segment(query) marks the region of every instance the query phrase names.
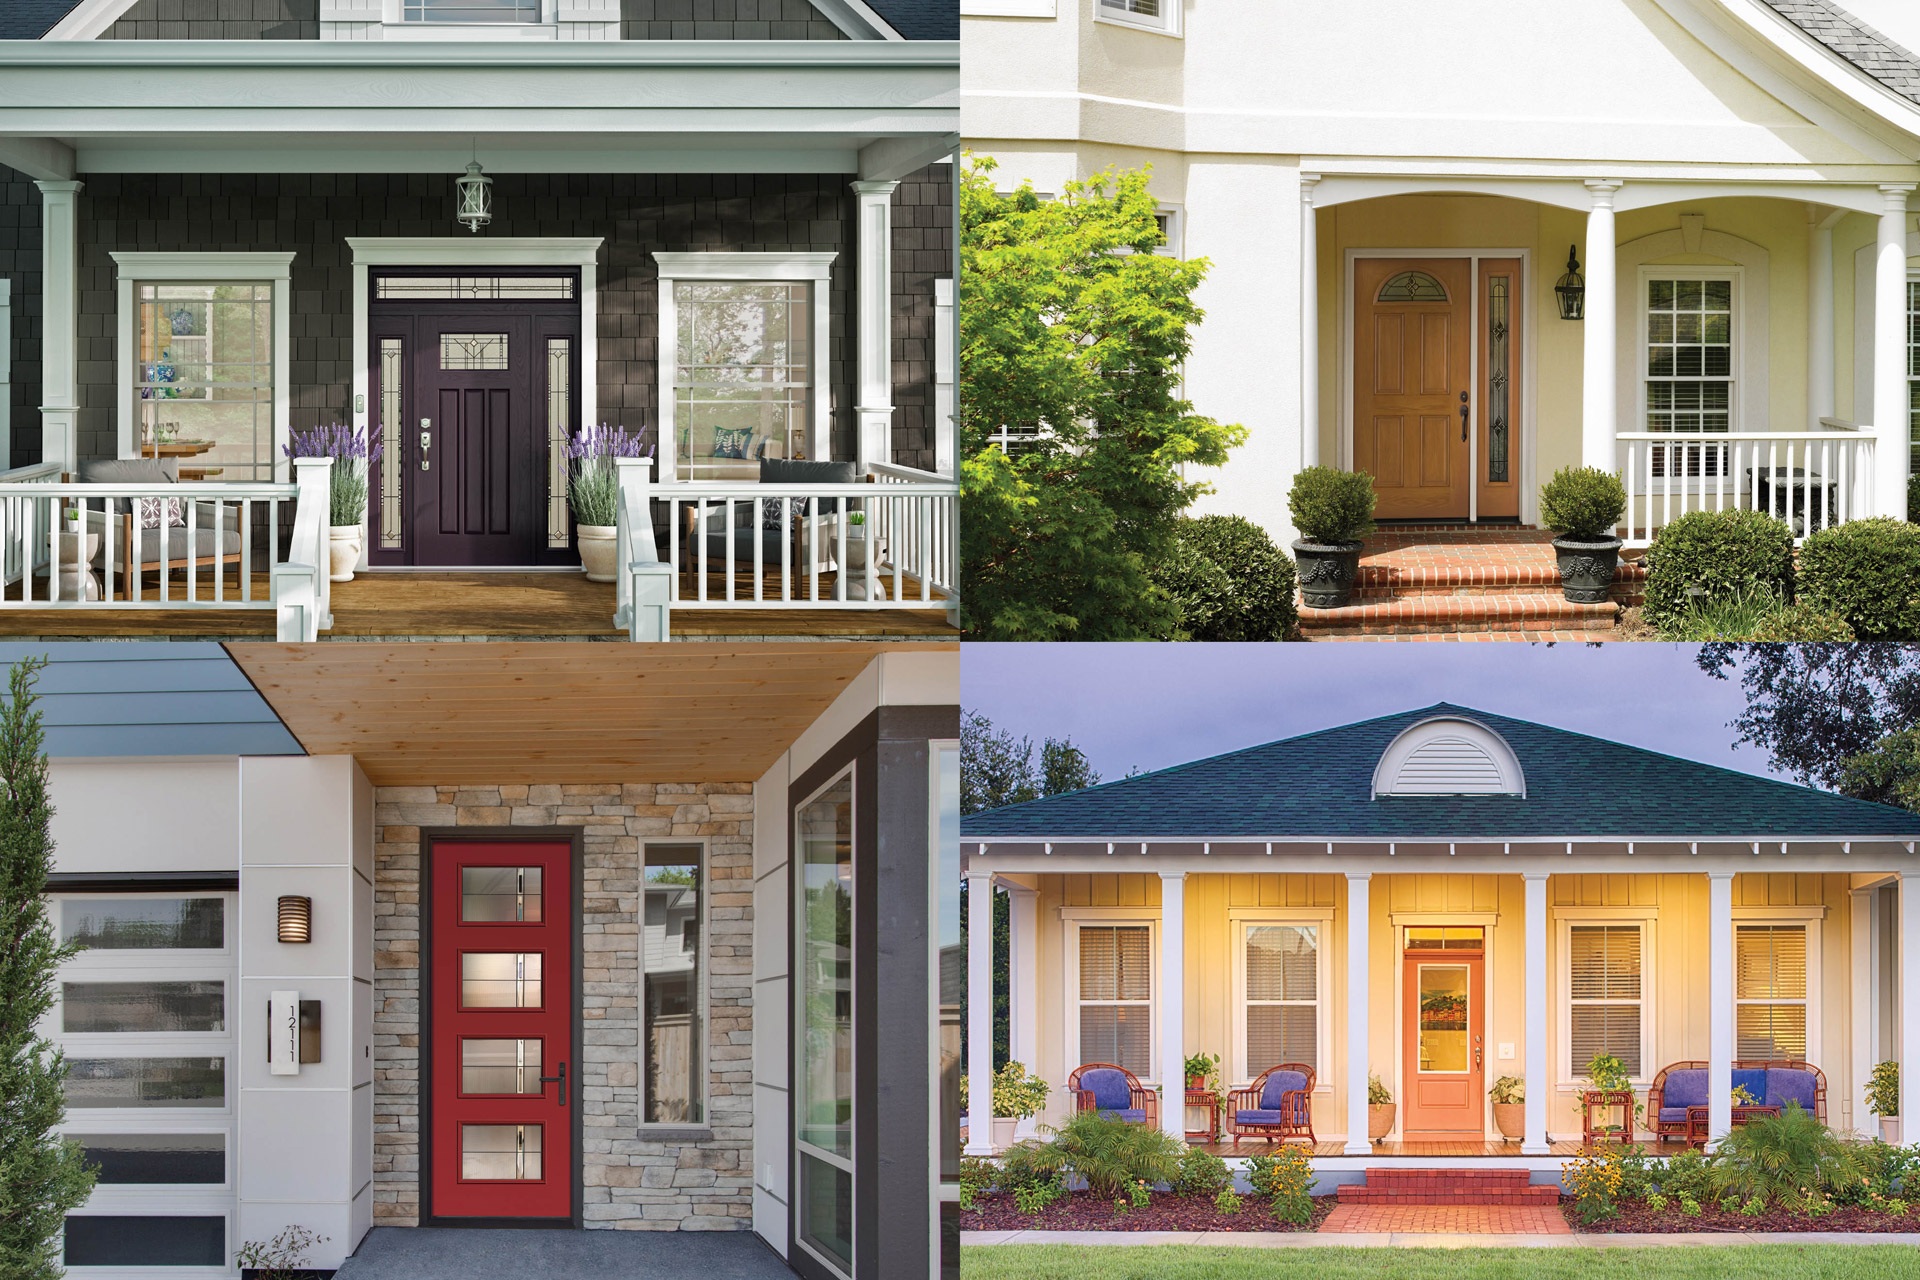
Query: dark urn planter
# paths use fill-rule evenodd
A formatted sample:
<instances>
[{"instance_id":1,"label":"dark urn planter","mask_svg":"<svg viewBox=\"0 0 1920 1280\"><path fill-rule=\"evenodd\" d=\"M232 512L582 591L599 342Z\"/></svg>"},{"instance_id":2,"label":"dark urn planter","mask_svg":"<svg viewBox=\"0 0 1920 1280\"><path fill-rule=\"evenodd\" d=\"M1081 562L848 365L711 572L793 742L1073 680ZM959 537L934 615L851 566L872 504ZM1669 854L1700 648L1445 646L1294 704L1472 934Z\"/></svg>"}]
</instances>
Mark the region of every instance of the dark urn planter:
<instances>
[{"instance_id":1,"label":"dark urn planter","mask_svg":"<svg viewBox=\"0 0 1920 1280\"><path fill-rule=\"evenodd\" d=\"M1349 604L1357 581L1358 565L1363 544L1359 541L1322 544L1297 539L1293 545L1303 603L1310 608L1337 608Z\"/></svg>"},{"instance_id":2,"label":"dark urn planter","mask_svg":"<svg viewBox=\"0 0 1920 1280\"><path fill-rule=\"evenodd\" d=\"M1610 588L1616 573L1622 540L1617 538L1588 541L1557 536L1553 541L1565 600L1579 603L1607 603L1610 598Z\"/></svg>"}]
</instances>

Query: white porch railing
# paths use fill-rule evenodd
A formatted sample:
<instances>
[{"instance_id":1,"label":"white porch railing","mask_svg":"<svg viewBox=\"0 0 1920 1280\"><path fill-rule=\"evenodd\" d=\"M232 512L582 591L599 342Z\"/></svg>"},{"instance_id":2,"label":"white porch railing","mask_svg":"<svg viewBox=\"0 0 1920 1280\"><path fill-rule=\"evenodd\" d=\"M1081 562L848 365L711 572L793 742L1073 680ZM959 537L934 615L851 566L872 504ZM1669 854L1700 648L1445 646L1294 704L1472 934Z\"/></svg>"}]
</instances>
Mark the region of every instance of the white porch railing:
<instances>
[{"instance_id":1,"label":"white porch railing","mask_svg":"<svg viewBox=\"0 0 1920 1280\"><path fill-rule=\"evenodd\" d=\"M1656 531L1679 516L1697 510L1745 509L1766 512L1790 524L1796 544L1820 529L1872 514L1874 435L1869 428L1825 417L1816 431L1723 434L1622 433L1617 436L1624 454L1623 478L1629 499L1624 520L1627 546L1648 546Z\"/></svg>"},{"instance_id":2,"label":"white porch railing","mask_svg":"<svg viewBox=\"0 0 1920 1280\"><path fill-rule=\"evenodd\" d=\"M616 602L615 625L626 630L630 639L637 642L664 642L670 640L670 612L673 589L673 567L658 558L649 494L651 459L623 458L614 460L620 490L616 517Z\"/></svg>"},{"instance_id":3,"label":"white porch railing","mask_svg":"<svg viewBox=\"0 0 1920 1280\"><path fill-rule=\"evenodd\" d=\"M278 610L277 633L282 640L311 640L331 623L327 579L327 489L330 460L301 459L296 483L88 483L63 481L58 462L0 472L0 609L123 610ZM176 511L181 524L144 527L138 513L143 499L159 504L164 522ZM271 572L269 593L257 591L253 574L257 548ZM293 535L286 562L276 556L283 528Z\"/></svg>"}]
</instances>

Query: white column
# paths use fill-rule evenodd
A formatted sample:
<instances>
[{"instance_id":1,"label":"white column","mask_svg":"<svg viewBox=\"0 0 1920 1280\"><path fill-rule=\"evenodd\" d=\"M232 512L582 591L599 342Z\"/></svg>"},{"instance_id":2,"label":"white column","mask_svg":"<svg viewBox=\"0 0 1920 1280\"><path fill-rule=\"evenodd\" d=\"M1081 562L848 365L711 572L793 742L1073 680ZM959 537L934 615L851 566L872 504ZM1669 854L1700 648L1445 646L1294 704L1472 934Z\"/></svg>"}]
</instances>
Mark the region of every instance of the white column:
<instances>
[{"instance_id":1,"label":"white column","mask_svg":"<svg viewBox=\"0 0 1920 1280\"><path fill-rule=\"evenodd\" d=\"M1734 872L1708 872L1709 888L1709 1144L1715 1144L1731 1130L1732 1063L1735 1045L1734 944L1731 886Z\"/></svg>"},{"instance_id":2,"label":"white column","mask_svg":"<svg viewBox=\"0 0 1920 1280\"><path fill-rule=\"evenodd\" d=\"M84 185L77 181L37 181L43 197L42 304L42 461L60 461L67 472L77 471L78 359L77 334L78 288L77 196ZM123 360L132 358L130 353L122 353Z\"/></svg>"},{"instance_id":3,"label":"white column","mask_svg":"<svg viewBox=\"0 0 1920 1280\"><path fill-rule=\"evenodd\" d=\"M1036 1066L1038 1046L1038 894L1026 886L1003 881L1000 887L1007 893L1010 907L1009 935L1009 1058L1032 1069ZM1020 1121L1020 1136L1030 1136L1038 1121L1031 1118Z\"/></svg>"},{"instance_id":4,"label":"white column","mask_svg":"<svg viewBox=\"0 0 1920 1280\"><path fill-rule=\"evenodd\" d=\"M1899 962L1900 1039L1899 1108L1902 1138L1910 1145L1920 1137L1920 874L1907 872L1901 874L1899 894Z\"/></svg>"},{"instance_id":5,"label":"white column","mask_svg":"<svg viewBox=\"0 0 1920 1280\"><path fill-rule=\"evenodd\" d=\"M1851 1061L1844 1094L1847 1110L1846 1129L1871 1135L1876 1126L1864 1103L1867 1080L1875 1061L1875 1020L1878 1007L1878 976L1874 944L1874 906L1877 889L1857 889L1850 892L1851 983L1849 1009L1852 1030Z\"/></svg>"},{"instance_id":6,"label":"white column","mask_svg":"<svg viewBox=\"0 0 1920 1280\"><path fill-rule=\"evenodd\" d=\"M1832 221L1820 206L1810 206L1808 216L1809 237L1807 378L1808 384L1807 429L1814 429L1821 418L1835 413L1835 354Z\"/></svg>"},{"instance_id":7,"label":"white column","mask_svg":"<svg viewBox=\"0 0 1920 1280\"><path fill-rule=\"evenodd\" d=\"M993 1153L991 1114L992 1078L992 946L994 893L991 874L983 871L968 872L968 1046L969 1130L965 1155L989 1155Z\"/></svg>"},{"instance_id":8,"label":"white column","mask_svg":"<svg viewBox=\"0 0 1920 1280\"><path fill-rule=\"evenodd\" d=\"M1368 1138L1368 1083L1370 1071L1369 962L1370 907L1369 902L1370 872L1348 872L1346 914L1347 957L1347 995L1346 1030L1348 1117L1346 1155L1371 1155L1371 1143Z\"/></svg>"},{"instance_id":9,"label":"white column","mask_svg":"<svg viewBox=\"0 0 1920 1280\"><path fill-rule=\"evenodd\" d=\"M1549 982L1547 948L1547 873L1526 873L1524 877L1525 978L1524 1013L1525 1132L1521 1153L1529 1155L1548 1155L1547 1116L1551 1086L1548 1075L1547 1036L1547 995Z\"/></svg>"},{"instance_id":10,"label":"white column","mask_svg":"<svg viewBox=\"0 0 1920 1280\"><path fill-rule=\"evenodd\" d=\"M1184 1141L1185 1125L1184 1086L1184 890L1185 872L1161 872L1161 908L1159 974L1159 1041L1156 1070L1161 1087L1159 1119L1161 1130Z\"/></svg>"},{"instance_id":11,"label":"white column","mask_svg":"<svg viewBox=\"0 0 1920 1280\"><path fill-rule=\"evenodd\" d=\"M1614 196L1623 184L1617 181L1588 180L1585 185L1592 196L1586 232L1583 387L1582 464L1611 472L1619 468L1616 445L1617 421L1616 369L1617 357L1616 246Z\"/></svg>"},{"instance_id":12,"label":"white column","mask_svg":"<svg viewBox=\"0 0 1920 1280\"><path fill-rule=\"evenodd\" d=\"M1320 175L1302 173L1300 180L1302 226L1301 241L1301 462L1303 469L1320 463L1320 370L1317 259L1317 218L1314 203L1314 193Z\"/></svg>"},{"instance_id":13,"label":"white column","mask_svg":"<svg viewBox=\"0 0 1920 1280\"><path fill-rule=\"evenodd\" d=\"M1906 287L1907 283L1907 196L1915 189L1913 184L1881 185L1884 201L1879 219L1875 266L1874 391L1872 422L1876 432L1873 514L1901 519L1906 517L1909 456Z\"/></svg>"},{"instance_id":14,"label":"white column","mask_svg":"<svg viewBox=\"0 0 1920 1280\"><path fill-rule=\"evenodd\" d=\"M891 274L891 197L898 184L894 181L857 181L851 184L857 198L856 249L856 315L858 459L863 475L870 464L892 462Z\"/></svg>"}]
</instances>

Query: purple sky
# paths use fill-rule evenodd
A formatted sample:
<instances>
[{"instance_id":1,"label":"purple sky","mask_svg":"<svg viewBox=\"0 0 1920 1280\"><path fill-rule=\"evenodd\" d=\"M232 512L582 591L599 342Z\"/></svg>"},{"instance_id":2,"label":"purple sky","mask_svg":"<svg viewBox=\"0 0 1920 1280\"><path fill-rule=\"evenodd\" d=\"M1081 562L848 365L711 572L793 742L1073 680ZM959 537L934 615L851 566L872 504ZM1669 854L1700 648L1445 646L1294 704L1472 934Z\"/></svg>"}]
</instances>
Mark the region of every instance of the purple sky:
<instances>
[{"instance_id":1,"label":"purple sky","mask_svg":"<svg viewBox=\"0 0 1920 1280\"><path fill-rule=\"evenodd\" d=\"M1134 767L1150 770L1297 734L1445 701L1593 735L1760 775L1772 774L1764 753L1748 746L1735 750L1729 722L1746 704L1737 680L1717 681L1697 669L1693 646L1640 643L1542 645L1504 642L1416 644L966 644L962 651L962 705L1021 737L1069 737L1086 752L1104 780L1117 780Z\"/></svg>"}]
</instances>

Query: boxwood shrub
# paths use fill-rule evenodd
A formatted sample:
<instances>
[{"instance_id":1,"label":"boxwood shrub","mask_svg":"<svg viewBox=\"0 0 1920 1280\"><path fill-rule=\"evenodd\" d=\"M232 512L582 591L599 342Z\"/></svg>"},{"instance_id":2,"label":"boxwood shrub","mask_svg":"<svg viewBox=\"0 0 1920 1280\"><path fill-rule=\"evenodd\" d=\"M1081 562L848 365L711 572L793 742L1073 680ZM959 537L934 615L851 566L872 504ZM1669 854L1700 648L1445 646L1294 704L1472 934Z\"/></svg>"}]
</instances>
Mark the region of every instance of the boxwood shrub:
<instances>
[{"instance_id":1,"label":"boxwood shrub","mask_svg":"<svg viewBox=\"0 0 1920 1280\"><path fill-rule=\"evenodd\" d=\"M1710 598L1767 592L1784 601L1792 598L1794 567L1791 528L1784 522L1758 511L1687 512L1659 530L1648 552L1645 613L1649 624L1663 628L1673 623L1703 596Z\"/></svg>"},{"instance_id":2,"label":"boxwood shrub","mask_svg":"<svg viewBox=\"0 0 1920 1280\"><path fill-rule=\"evenodd\" d=\"M1238 516L1215 515L1180 520L1176 552L1153 571L1154 580L1176 600L1182 611L1181 631L1191 640L1213 642L1286 640L1297 623L1294 564L1259 526Z\"/></svg>"},{"instance_id":3,"label":"boxwood shrub","mask_svg":"<svg viewBox=\"0 0 1920 1280\"><path fill-rule=\"evenodd\" d=\"M1313 544L1328 545L1361 540L1374 529L1373 516L1377 499L1371 475L1363 472L1349 472L1326 466L1312 466L1297 472L1288 496L1289 510L1302 540Z\"/></svg>"},{"instance_id":4,"label":"boxwood shrub","mask_svg":"<svg viewBox=\"0 0 1920 1280\"><path fill-rule=\"evenodd\" d=\"M1612 538L1618 521L1624 513L1627 499L1622 481L1611 472L1589 467L1568 467L1558 470L1540 492L1541 521L1549 528L1572 540L1590 542Z\"/></svg>"},{"instance_id":5,"label":"boxwood shrub","mask_svg":"<svg viewBox=\"0 0 1920 1280\"><path fill-rule=\"evenodd\" d=\"M1805 540L1800 555L1801 598L1808 604L1844 618L1860 640L1907 640L1920 638L1920 526L1886 517L1849 522L1819 531Z\"/></svg>"}]
</instances>

